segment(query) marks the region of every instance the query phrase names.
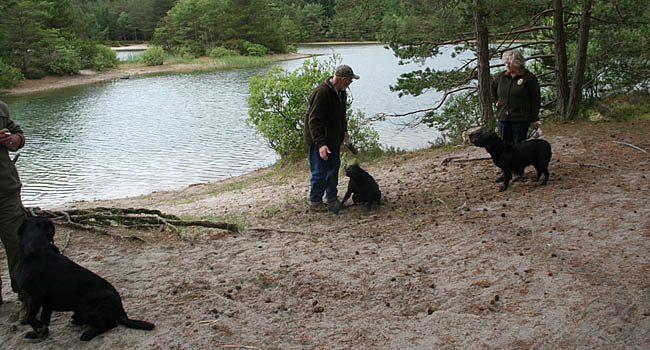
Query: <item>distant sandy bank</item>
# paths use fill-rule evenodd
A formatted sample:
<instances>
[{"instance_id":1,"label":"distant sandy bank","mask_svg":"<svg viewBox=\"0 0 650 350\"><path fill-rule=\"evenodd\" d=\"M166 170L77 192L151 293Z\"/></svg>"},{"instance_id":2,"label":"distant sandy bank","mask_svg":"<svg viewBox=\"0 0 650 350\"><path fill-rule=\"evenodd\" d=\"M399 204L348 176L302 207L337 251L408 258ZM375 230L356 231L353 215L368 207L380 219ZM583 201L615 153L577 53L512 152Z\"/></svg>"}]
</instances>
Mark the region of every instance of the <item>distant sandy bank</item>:
<instances>
[{"instance_id":1,"label":"distant sandy bank","mask_svg":"<svg viewBox=\"0 0 650 350\"><path fill-rule=\"evenodd\" d=\"M157 66L146 66L131 64L123 64L116 68L99 71L86 69L79 72L80 74L73 76L49 76L36 80L25 80L20 83L14 88L9 90L5 89L0 89L0 96L13 95L20 95L48 91L57 89L83 85L112 80L129 78L135 76L162 73L185 72L208 71L229 68L226 64L210 62L204 62L200 63L178 64L168 64ZM279 61L306 58L312 56L308 54L290 53L284 53L282 54L274 54L269 56L275 61ZM132 45L120 47L117 49L134 50L140 48L146 48L145 44Z\"/></svg>"}]
</instances>

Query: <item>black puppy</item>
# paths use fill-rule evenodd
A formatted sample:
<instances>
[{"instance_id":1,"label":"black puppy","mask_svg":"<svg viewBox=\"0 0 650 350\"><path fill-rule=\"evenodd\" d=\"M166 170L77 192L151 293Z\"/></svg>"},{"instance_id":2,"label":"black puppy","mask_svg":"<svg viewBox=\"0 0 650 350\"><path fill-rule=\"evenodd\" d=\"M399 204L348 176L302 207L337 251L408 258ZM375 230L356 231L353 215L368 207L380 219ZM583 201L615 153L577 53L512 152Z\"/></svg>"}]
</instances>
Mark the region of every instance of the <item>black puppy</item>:
<instances>
[{"instance_id":1,"label":"black puppy","mask_svg":"<svg viewBox=\"0 0 650 350\"><path fill-rule=\"evenodd\" d=\"M379 187L374 178L357 164L349 166L346 170L346 174L350 179L347 191L337 209L336 210L337 214L344 204L350 197L352 194L352 199L354 203L366 202L368 210L370 210L373 202L380 204L381 194Z\"/></svg>"},{"instance_id":2,"label":"black puppy","mask_svg":"<svg viewBox=\"0 0 650 350\"><path fill-rule=\"evenodd\" d=\"M551 146L547 141L539 139L533 139L514 144L504 141L494 132L484 131L469 135L470 142L476 146L484 147L492 157L493 163L504 171L504 182L498 191L504 191L509 187L509 183L512 178L512 174L523 175L525 167L529 165L533 165L538 173L535 181L538 181L543 173L544 179L541 185L546 185L549 175L548 166L552 155Z\"/></svg>"},{"instance_id":3,"label":"black puppy","mask_svg":"<svg viewBox=\"0 0 650 350\"><path fill-rule=\"evenodd\" d=\"M15 269L15 277L18 284L27 296L27 322L34 330L26 334L25 338L47 338L52 311L73 311L72 322L78 325L85 324L92 327L81 335L81 341L87 341L115 327L119 323L128 327L146 330L151 330L156 326L148 322L129 319L124 310L120 295L112 285L101 277L77 264L61 254L53 242L55 227L50 219L39 217L30 217L24 222L19 231L20 240L19 261ZM35 318L41 308L40 321Z\"/></svg>"}]
</instances>

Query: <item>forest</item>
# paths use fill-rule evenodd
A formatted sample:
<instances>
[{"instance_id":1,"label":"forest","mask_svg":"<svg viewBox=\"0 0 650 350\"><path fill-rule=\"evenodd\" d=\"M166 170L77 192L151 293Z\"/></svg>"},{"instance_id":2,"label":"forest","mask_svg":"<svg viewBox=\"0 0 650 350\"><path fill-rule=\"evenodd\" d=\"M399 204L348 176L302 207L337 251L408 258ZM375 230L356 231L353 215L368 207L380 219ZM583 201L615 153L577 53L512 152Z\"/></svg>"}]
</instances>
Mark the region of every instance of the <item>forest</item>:
<instances>
[{"instance_id":1,"label":"forest","mask_svg":"<svg viewBox=\"0 0 650 350\"><path fill-rule=\"evenodd\" d=\"M23 79L37 79L47 75L75 75L83 68L102 69L120 64L108 46L145 41L165 51L192 57L223 54L257 55L294 50L295 44L318 41L380 41L389 47L404 61L424 62L427 58L437 55L442 47L453 45L458 52L470 50L476 52L476 58L451 71L428 67L402 76L392 89L401 94L418 95L429 89L441 90L446 95L438 105L420 113L420 122L449 128L449 115L456 121L478 113L484 122L490 121L489 90L484 88L495 69L502 69L499 58L506 49L523 48L528 58L526 67L538 75L544 89L545 109L559 113L559 119L575 119L585 102L611 95L640 91L647 92L650 82L650 0L534 0L518 1L484 0L272 0L1 0L0 8L0 87L10 88Z\"/></svg>"}]
</instances>

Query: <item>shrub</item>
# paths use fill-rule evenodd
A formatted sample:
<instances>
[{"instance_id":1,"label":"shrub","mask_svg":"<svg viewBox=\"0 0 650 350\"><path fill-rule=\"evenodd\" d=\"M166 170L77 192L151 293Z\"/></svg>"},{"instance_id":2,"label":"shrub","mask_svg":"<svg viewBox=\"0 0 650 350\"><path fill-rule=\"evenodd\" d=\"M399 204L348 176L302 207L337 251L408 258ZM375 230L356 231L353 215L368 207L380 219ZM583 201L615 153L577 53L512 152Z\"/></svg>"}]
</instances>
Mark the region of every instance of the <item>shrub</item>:
<instances>
[{"instance_id":1,"label":"shrub","mask_svg":"<svg viewBox=\"0 0 650 350\"><path fill-rule=\"evenodd\" d=\"M81 60L77 51L67 46L56 46L50 53L48 56L44 57L44 62L43 66L47 71L48 73L56 75L73 75L78 74L81 67Z\"/></svg>"},{"instance_id":2,"label":"shrub","mask_svg":"<svg viewBox=\"0 0 650 350\"><path fill-rule=\"evenodd\" d=\"M250 56L255 56L260 57L265 56L268 51L268 50L265 46L258 44L247 43L249 44L245 46L247 53Z\"/></svg>"},{"instance_id":3,"label":"shrub","mask_svg":"<svg viewBox=\"0 0 650 350\"><path fill-rule=\"evenodd\" d=\"M162 65L164 61L164 57L165 53L163 48L160 46L151 46L142 53L142 62L149 66Z\"/></svg>"},{"instance_id":4,"label":"shrub","mask_svg":"<svg viewBox=\"0 0 650 350\"><path fill-rule=\"evenodd\" d=\"M16 86L20 81L24 80L24 77L20 70L14 67L7 64L0 58L0 87L10 89Z\"/></svg>"},{"instance_id":5,"label":"shrub","mask_svg":"<svg viewBox=\"0 0 650 350\"><path fill-rule=\"evenodd\" d=\"M191 56L191 59L195 59L194 58L203 56L205 52L203 47L200 43L196 42L188 42L183 44L178 50L178 54L179 54L185 58L187 58Z\"/></svg>"},{"instance_id":6,"label":"shrub","mask_svg":"<svg viewBox=\"0 0 650 350\"><path fill-rule=\"evenodd\" d=\"M223 43L223 47L227 48L227 49L236 51L237 52L242 55L247 53L245 47L245 46L248 42L242 39L230 39L232 40L228 40Z\"/></svg>"},{"instance_id":7,"label":"shrub","mask_svg":"<svg viewBox=\"0 0 650 350\"><path fill-rule=\"evenodd\" d=\"M103 45L96 45L96 53L93 57L93 67L98 70L115 67L119 64L119 60L116 55L115 51L111 50L110 48Z\"/></svg>"},{"instance_id":8,"label":"shrub","mask_svg":"<svg viewBox=\"0 0 650 350\"><path fill-rule=\"evenodd\" d=\"M247 100L249 107L249 116L246 122L255 128L267 141L270 147L284 159L302 156L306 155L306 148L303 139L304 116L307 110L308 99L316 85L328 77L334 69L339 56L335 55L328 63L321 63L315 58L304 61L301 67L292 72L288 71L276 66L272 67L265 77L260 74L249 78L249 89L250 95ZM363 122L363 114L348 109L348 128L353 142L364 149L378 148L378 135L367 122Z\"/></svg>"},{"instance_id":9,"label":"shrub","mask_svg":"<svg viewBox=\"0 0 650 350\"><path fill-rule=\"evenodd\" d=\"M209 56L214 59L227 57L234 56L239 56L239 53L236 51L228 49L222 46L218 47L215 47L209 51Z\"/></svg>"}]
</instances>

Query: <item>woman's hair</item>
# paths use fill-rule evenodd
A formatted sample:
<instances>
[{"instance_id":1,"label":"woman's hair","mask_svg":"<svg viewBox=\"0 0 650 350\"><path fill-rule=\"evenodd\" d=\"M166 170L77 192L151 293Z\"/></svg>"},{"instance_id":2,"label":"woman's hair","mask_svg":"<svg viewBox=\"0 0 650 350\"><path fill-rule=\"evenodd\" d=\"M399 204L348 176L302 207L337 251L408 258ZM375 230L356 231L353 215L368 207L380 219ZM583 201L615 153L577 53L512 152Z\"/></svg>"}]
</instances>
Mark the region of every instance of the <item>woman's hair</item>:
<instances>
[{"instance_id":1,"label":"woman's hair","mask_svg":"<svg viewBox=\"0 0 650 350\"><path fill-rule=\"evenodd\" d=\"M512 49L514 50L509 50L504 52L502 56L502 60L505 62L509 62L511 65L516 67L523 68L525 64L525 60L520 50L518 49Z\"/></svg>"}]
</instances>

